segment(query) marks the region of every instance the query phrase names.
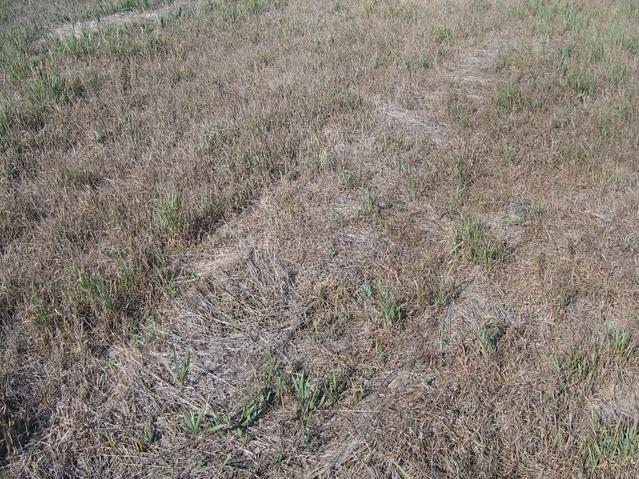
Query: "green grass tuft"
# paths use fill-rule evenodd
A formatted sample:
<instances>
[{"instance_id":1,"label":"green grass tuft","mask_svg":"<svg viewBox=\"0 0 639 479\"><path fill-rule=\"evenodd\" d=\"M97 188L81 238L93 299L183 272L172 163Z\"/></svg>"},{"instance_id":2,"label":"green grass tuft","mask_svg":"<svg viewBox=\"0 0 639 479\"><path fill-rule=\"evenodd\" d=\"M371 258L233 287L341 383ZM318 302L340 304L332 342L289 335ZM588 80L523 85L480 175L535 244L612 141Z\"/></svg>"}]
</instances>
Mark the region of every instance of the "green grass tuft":
<instances>
[{"instance_id":1,"label":"green grass tuft","mask_svg":"<svg viewBox=\"0 0 639 479\"><path fill-rule=\"evenodd\" d=\"M489 268L493 266L505 257L505 252L504 247L491 236L487 227L474 216L469 213L463 213L462 216L455 226L453 233L453 251L462 257L472 262L484 265Z\"/></svg>"},{"instance_id":2,"label":"green grass tuft","mask_svg":"<svg viewBox=\"0 0 639 479\"><path fill-rule=\"evenodd\" d=\"M620 421L612 424L607 424L600 422L593 422L593 428L583 447L583 455L587 465L592 469L597 469L607 464L620 463L633 460L639 460L639 431L637 424Z\"/></svg>"}]
</instances>

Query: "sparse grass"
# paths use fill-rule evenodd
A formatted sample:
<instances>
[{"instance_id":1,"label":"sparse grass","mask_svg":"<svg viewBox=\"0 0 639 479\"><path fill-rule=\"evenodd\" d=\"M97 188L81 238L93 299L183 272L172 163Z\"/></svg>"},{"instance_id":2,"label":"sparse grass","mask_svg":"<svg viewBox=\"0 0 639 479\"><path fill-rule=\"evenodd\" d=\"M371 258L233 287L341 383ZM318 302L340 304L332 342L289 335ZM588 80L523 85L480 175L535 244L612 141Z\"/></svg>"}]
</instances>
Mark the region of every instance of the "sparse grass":
<instances>
[{"instance_id":1,"label":"sparse grass","mask_svg":"<svg viewBox=\"0 0 639 479\"><path fill-rule=\"evenodd\" d=\"M635 346L631 336L628 332L607 325L602 330L594 333L591 342L575 346L567 352L553 359L553 367L559 373L561 388L571 388L584 387L588 390L595 389L606 376L615 376L627 362L631 359Z\"/></svg>"},{"instance_id":2,"label":"sparse grass","mask_svg":"<svg viewBox=\"0 0 639 479\"><path fill-rule=\"evenodd\" d=\"M542 471L550 477L633 476L637 467L636 424L620 419L637 380L635 265L637 179L639 8L631 1L572 2L567 0L359 1L214 0L192 4L162 0L7 1L0 10L0 274L0 468L7 477L128 477L141 475L210 477L387 476L497 477Z\"/></svg>"},{"instance_id":3,"label":"sparse grass","mask_svg":"<svg viewBox=\"0 0 639 479\"><path fill-rule=\"evenodd\" d=\"M332 368L325 380L317 384L313 385L307 372L303 371L295 375L293 379L293 384L296 401L296 405L295 412L300 421L302 439L307 445L312 439L309 428L312 419L316 411L328 404L334 403L345 389L349 380L349 372L342 367Z\"/></svg>"},{"instance_id":4,"label":"sparse grass","mask_svg":"<svg viewBox=\"0 0 639 479\"><path fill-rule=\"evenodd\" d=\"M96 186L99 182L98 176L90 171L84 170L79 170L67 168L64 168L59 174L57 178L57 183L64 188L71 188L73 189L87 187L91 188Z\"/></svg>"},{"instance_id":5,"label":"sparse grass","mask_svg":"<svg viewBox=\"0 0 639 479\"><path fill-rule=\"evenodd\" d=\"M111 314L115 313L115 309L113 301L113 294L106 280L101 274L87 275L80 273L78 275L78 287L81 294L81 302L90 307L96 316L100 316L104 314Z\"/></svg>"},{"instance_id":6,"label":"sparse grass","mask_svg":"<svg viewBox=\"0 0 639 479\"><path fill-rule=\"evenodd\" d=\"M465 98L456 91L451 89L448 93L446 99L446 110L451 118L466 127L470 126L470 121L471 109L469 108L467 99Z\"/></svg>"},{"instance_id":7,"label":"sparse grass","mask_svg":"<svg viewBox=\"0 0 639 479\"><path fill-rule=\"evenodd\" d=\"M452 44L454 39L454 35L452 29L447 26L441 25L435 25L432 29L432 34L434 39L437 44L444 45L448 45Z\"/></svg>"},{"instance_id":8,"label":"sparse grass","mask_svg":"<svg viewBox=\"0 0 639 479\"><path fill-rule=\"evenodd\" d=\"M561 81L562 86L572 89L580 99L584 99L592 95L595 90L595 82L591 70L585 66L578 67L569 67L566 71L564 76Z\"/></svg>"}]
</instances>

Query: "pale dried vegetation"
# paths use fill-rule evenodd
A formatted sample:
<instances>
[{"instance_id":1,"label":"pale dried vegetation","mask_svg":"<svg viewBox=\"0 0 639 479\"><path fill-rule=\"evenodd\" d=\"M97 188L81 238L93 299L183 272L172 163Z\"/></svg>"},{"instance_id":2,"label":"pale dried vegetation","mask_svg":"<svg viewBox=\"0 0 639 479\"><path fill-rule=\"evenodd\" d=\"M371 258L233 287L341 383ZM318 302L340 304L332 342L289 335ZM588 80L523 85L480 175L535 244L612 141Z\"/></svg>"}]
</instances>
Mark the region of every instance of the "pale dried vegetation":
<instances>
[{"instance_id":1,"label":"pale dried vegetation","mask_svg":"<svg viewBox=\"0 0 639 479\"><path fill-rule=\"evenodd\" d=\"M9 477L635 477L639 466L639 183L639 6L635 0L338 0L80 1L0 1L0 355L0 474Z\"/></svg>"}]
</instances>

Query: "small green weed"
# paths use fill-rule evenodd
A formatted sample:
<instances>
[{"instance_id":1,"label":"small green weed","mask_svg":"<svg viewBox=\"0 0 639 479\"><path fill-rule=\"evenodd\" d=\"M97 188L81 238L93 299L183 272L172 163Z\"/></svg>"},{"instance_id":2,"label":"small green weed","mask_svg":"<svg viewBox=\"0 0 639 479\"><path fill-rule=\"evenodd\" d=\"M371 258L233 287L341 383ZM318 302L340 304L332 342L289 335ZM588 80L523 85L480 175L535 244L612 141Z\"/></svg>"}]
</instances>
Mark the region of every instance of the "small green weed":
<instances>
[{"instance_id":1,"label":"small green weed","mask_svg":"<svg viewBox=\"0 0 639 479\"><path fill-rule=\"evenodd\" d=\"M481 348L483 354L489 354L495 351L497 347L497 344L500 339L505 333L503 325L500 324L494 321L487 321L478 329L478 336Z\"/></svg>"},{"instance_id":2,"label":"small green weed","mask_svg":"<svg viewBox=\"0 0 639 479\"><path fill-rule=\"evenodd\" d=\"M350 372L345 368L340 366L332 369L324 380L315 386L311 384L310 377L306 371L297 374L293 379L293 384L296 400L296 415L300 420L302 427L302 437L306 443L310 437L307 433L310 422L315 411L330 403L337 401L339 397L346 388L349 382Z\"/></svg>"},{"instance_id":3,"label":"small green weed","mask_svg":"<svg viewBox=\"0 0 639 479\"><path fill-rule=\"evenodd\" d=\"M251 395L243 404L236 422L237 426L236 428L244 431L258 419L263 416L270 406L275 398L275 392L269 386L263 386L258 392Z\"/></svg>"}]
</instances>

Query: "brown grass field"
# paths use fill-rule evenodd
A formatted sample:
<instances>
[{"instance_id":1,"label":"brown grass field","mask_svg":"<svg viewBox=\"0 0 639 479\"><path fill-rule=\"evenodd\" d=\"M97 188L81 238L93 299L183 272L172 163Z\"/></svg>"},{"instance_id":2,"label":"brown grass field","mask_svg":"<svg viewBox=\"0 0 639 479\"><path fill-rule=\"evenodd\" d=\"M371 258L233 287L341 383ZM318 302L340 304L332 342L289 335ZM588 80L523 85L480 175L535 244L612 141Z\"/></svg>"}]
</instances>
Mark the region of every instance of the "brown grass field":
<instances>
[{"instance_id":1,"label":"brown grass field","mask_svg":"<svg viewBox=\"0 0 639 479\"><path fill-rule=\"evenodd\" d=\"M10 478L568 478L639 477L639 3L635 0L114 0L0 0L0 476Z\"/></svg>"}]
</instances>

